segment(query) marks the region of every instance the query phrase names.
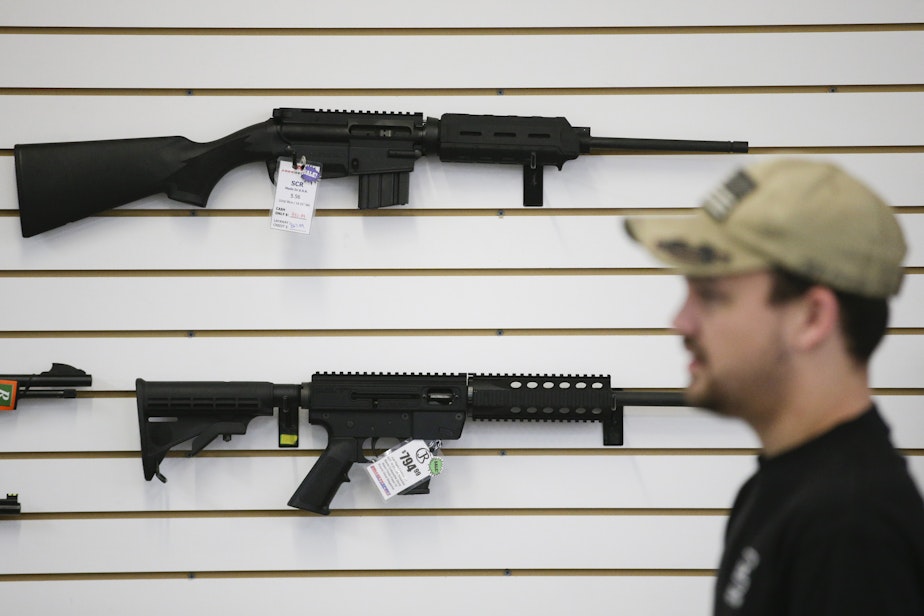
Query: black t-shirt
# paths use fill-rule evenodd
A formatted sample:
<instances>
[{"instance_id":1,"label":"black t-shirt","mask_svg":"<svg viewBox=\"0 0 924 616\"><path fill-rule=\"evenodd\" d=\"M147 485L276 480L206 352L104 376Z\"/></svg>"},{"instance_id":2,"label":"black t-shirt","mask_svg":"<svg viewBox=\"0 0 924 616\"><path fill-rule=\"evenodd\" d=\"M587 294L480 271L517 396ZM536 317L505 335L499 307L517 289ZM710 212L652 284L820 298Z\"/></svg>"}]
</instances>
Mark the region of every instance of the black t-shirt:
<instances>
[{"instance_id":1,"label":"black t-shirt","mask_svg":"<svg viewBox=\"0 0 924 616\"><path fill-rule=\"evenodd\" d=\"M759 458L759 471L744 484L736 498L726 530L725 547L715 589L715 614L741 616L909 615L924 616L924 503L908 473L905 459L893 449L887 428L874 405L868 412L795 449L772 458Z\"/></svg>"}]
</instances>

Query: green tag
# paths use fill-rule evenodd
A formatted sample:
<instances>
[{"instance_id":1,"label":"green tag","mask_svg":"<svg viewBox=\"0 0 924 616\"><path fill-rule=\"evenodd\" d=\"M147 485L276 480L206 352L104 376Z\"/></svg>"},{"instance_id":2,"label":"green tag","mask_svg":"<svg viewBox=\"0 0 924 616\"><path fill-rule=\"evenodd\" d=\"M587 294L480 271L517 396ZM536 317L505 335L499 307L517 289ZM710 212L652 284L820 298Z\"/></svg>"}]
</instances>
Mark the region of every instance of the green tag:
<instances>
[{"instance_id":1,"label":"green tag","mask_svg":"<svg viewBox=\"0 0 924 616\"><path fill-rule=\"evenodd\" d=\"M433 457L428 464L431 475L435 476L440 474L443 469L443 459L439 457Z\"/></svg>"},{"instance_id":2,"label":"green tag","mask_svg":"<svg viewBox=\"0 0 924 616\"><path fill-rule=\"evenodd\" d=\"M0 380L0 411L8 410L12 410L16 408L16 398L18 390L18 383L15 381L10 381Z\"/></svg>"}]
</instances>

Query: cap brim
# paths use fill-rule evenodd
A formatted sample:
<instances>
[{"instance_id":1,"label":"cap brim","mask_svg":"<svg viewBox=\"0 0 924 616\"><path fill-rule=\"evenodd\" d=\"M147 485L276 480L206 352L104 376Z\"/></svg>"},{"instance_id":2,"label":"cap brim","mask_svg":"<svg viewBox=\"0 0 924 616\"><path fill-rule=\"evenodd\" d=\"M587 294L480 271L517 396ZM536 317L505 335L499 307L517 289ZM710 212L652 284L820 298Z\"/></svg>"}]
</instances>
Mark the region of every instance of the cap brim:
<instances>
[{"instance_id":1,"label":"cap brim","mask_svg":"<svg viewBox=\"0 0 924 616\"><path fill-rule=\"evenodd\" d=\"M702 211L691 216L677 217L638 217L625 219L625 227L630 237L642 244L657 259L689 276L719 276L766 269L771 265L768 260L730 239L720 225Z\"/></svg>"}]
</instances>

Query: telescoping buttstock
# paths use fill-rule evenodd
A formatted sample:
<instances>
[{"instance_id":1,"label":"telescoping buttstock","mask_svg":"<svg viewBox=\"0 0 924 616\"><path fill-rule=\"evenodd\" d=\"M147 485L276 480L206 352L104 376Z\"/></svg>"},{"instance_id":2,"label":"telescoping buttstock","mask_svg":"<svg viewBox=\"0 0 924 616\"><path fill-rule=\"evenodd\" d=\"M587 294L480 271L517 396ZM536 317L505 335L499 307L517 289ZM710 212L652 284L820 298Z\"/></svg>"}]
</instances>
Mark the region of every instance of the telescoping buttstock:
<instances>
[{"instance_id":1,"label":"telescoping buttstock","mask_svg":"<svg viewBox=\"0 0 924 616\"><path fill-rule=\"evenodd\" d=\"M249 163L264 162L273 182L280 158L320 164L322 179L358 176L358 205L361 210L409 203L409 175L419 157L435 154L443 162L521 165L523 172L523 205L543 205L543 171L546 166L563 167L564 163L581 155L604 150L636 150L737 153L748 152L748 142L592 137L588 127L572 127L564 117L540 117L444 114L438 119L425 117L420 113L408 113L276 108L271 118L210 142L199 143L180 136L14 145L14 157L22 235L29 237L146 197L164 193L171 199L204 208L216 183L233 168Z\"/></svg>"},{"instance_id":2,"label":"telescoping buttstock","mask_svg":"<svg viewBox=\"0 0 924 616\"><path fill-rule=\"evenodd\" d=\"M623 405L684 406L683 395L671 392L629 392L611 388L609 376L354 374L315 373L310 381L299 385L280 385L264 382L153 382L136 379L136 391L144 478L166 480L159 468L169 449L191 439L190 457L221 435L227 441L235 434L244 434L250 421L259 416L271 416L279 409L279 446L296 446L298 442L298 408L308 408L309 423L322 426L328 434L328 444L288 502L289 506L324 515L330 514L330 504L354 464L369 462L364 453L364 443L375 438L415 439L447 441L460 438L466 420L543 421L592 421L602 423L604 445L623 445ZM426 485L412 493L427 493Z\"/></svg>"}]
</instances>

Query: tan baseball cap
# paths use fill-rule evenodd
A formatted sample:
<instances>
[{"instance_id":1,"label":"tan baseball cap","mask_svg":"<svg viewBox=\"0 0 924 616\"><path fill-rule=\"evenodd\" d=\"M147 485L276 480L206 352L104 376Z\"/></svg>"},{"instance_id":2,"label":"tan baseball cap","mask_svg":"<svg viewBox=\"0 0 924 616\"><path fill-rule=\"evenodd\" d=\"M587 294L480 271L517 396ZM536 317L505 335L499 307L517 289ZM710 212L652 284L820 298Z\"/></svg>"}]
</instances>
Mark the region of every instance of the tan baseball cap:
<instances>
[{"instance_id":1,"label":"tan baseball cap","mask_svg":"<svg viewBox=\"0 0 924 616\"><path fill-rule=\"evenodd\" d=\"M779 267L839 290L869 297L884 298L898 293L903 276L902 261L907 251L901 229L891 208L866 186L837 166L829 163L800 159L777 159L740 170L712 193L693 216L647 217L626 219L626 228L631 237L640 242L659 259L688 276L718 276Z\"/></svg>"}]
</instances>

